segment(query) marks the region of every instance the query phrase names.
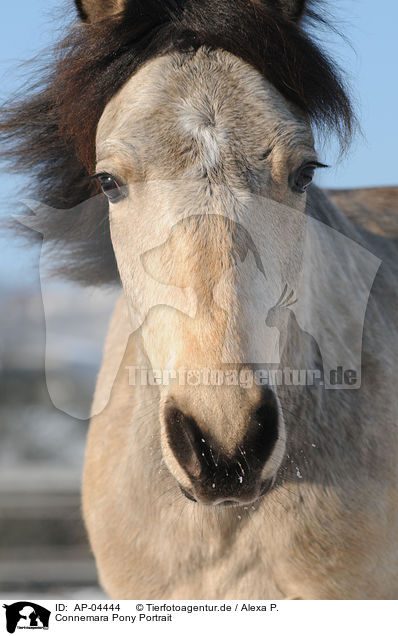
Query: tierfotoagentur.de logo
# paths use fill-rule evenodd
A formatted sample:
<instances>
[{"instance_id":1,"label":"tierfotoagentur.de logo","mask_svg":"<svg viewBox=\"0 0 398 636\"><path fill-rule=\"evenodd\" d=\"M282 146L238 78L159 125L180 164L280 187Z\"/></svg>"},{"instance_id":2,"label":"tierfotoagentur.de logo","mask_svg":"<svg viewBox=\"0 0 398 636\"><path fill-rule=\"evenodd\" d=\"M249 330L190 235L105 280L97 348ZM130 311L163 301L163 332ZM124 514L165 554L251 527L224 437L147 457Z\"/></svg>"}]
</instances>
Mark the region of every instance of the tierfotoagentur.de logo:
<instances>
[{"instance_id":1,"label":"tierfotoagentur.de logo","mask_svg":"<svg viewBox=\"0 0 398 636\"><path fill-rule=\"evenodd\" d=\"M4 605L6 616L6 627L8 633L13 634L18 629L39 630L48 630L51 612L47 609L39 605L29 601L22 601L8 605Z\"/></svg>"}]
</instances>

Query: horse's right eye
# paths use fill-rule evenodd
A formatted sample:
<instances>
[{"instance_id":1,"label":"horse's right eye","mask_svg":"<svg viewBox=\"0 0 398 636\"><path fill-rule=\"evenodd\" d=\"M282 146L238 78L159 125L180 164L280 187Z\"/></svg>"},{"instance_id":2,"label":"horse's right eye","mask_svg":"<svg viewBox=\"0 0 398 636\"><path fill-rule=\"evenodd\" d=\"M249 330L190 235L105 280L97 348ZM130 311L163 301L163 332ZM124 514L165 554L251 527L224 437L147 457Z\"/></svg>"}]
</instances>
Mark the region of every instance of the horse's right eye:
<instances>
[{"instance_id":1,"label":"horse's right eye","mask_svg":"<svg viewBox=\"0 0 398 636\"><path fill-rule=\"evenodd\" d=\"M314 178L315 170L317 166L311 163L303 166L300 169L294 176L293 181L293 190L300 193L304 193L312 182Z\"/></svg>"},{"instance_id":2,"label":"horse's right eye","mask_svg":"<svg viewBox=\"0 0 398 636\"><path fill-rule=\"evenodd\" d=\"M108 173L101 173L96 175L100 185L103 192L107 197L111 203L116 203L123 199L127 197L127 187L120 183L115 177Z\"/></svg>"}]
</instances>

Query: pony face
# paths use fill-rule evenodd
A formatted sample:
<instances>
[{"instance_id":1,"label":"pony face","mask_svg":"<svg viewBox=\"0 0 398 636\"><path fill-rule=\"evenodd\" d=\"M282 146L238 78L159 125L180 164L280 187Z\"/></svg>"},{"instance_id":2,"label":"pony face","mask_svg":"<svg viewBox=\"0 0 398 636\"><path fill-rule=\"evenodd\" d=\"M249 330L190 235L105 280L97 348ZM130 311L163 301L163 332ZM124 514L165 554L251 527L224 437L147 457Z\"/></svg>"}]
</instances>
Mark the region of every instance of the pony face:
<instances>
[{"instance_id":1,"label":"pony face","mask_svg":"<svg viewBox=\"0 0 398 636\"><path fill-rule=\"evenodd\" d=\"M151 367L175 373L182 367L198 374L206 370L253 368L253 364L278 362L275 331L268 328L264 319L287 283L295 289L300 276L306 223L305 208L305 185L297 186L298 177L317 163L310 124L261 75L233 55L204 48L192 55L171 54L152 61L136 73L107 105L97 130L97 170L110 202L110 228L117 263L131 313L142 313L141 338ZM260 385L244 391L240 386L180 386L177 381L171 386L160 386L163 451L168 466L186 492L206 503L255 499L274 476L284 451L284 428L276 392ZM224 457L218 486L213 467L207 471L202 460L210 446L213 453ZM230 470L239 460L239 447L247 458L251 452L250 480L239 470ZM180 289L192 291L195 307L190 316L179 303ZM266 454L252 452L254 447L268 449ZM235 475L231 482L224 476L230 471ZM254 435L258 427L261 439ZM212 439L208 446L202 439Z\"/></svg>"}]
</instances>

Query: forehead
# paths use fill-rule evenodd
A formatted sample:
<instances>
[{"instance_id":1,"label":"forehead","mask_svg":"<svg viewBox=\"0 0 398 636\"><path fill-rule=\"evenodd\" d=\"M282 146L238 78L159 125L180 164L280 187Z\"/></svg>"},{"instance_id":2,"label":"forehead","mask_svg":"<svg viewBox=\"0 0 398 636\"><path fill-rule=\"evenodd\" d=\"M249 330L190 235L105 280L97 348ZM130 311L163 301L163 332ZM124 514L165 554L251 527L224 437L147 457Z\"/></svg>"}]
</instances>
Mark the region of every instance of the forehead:
<instances>
[{"instance_id":1,"label":"forehead","mask_svg":"<svg viewBox=\"0 0 398 636\"><path fill-rule=\"evenodd\" d=\"M106 161L109 157L122 163L134 155L152 166L173 164L174 169L181 168L199 156L204 163L216 162L220 154L226 158L232 154L248 158L255 157L268 152L300 154L300 150L311 149L313 144L312 132L306 119L292 106L253 68L230 53L201 49L193 55L171 54L150 61L133 76L107 105L98 126L97 137L97 161Z\"/></svg>"}]
</instances>

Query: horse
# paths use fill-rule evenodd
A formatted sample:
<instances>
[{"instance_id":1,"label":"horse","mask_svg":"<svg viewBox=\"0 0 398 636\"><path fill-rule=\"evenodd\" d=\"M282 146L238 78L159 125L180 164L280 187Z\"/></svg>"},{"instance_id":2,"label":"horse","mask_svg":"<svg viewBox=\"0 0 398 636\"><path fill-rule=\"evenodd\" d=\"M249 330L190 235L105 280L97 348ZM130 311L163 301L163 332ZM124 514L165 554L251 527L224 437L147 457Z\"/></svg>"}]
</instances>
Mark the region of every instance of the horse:
<instances>
[{"instance_id":1,"label":"horse","mask_svg":"<svg viewBox=\"0 0 398 636\"><path fill-rule=\"evenodd\" d=\"M57 50L55 64L29 96L3 110L0 127L5 154L18 171L34 172L36 197L47 206L41 222L54 245L54 270L85 284L121 284L122 292L111 320L95 394L83 475L83 513L102 586L110 597L121 599L398 599L397 396L397 188L325 192L312 183L316 169L325 167L315 151L314 129L337 134L344 152L355 127L355 116L340 72L308 33L326 21L307 0L75 0L80 20ZM295 386L294 382L271 383L267 373L292 361L303 370L322 365L325 379L339 358L336 349L347 359L339 381ZM279 341L282 322L296 327ZM149 370L149 381L135 381L143 370Z\"/></svg>"}]
</instances>

